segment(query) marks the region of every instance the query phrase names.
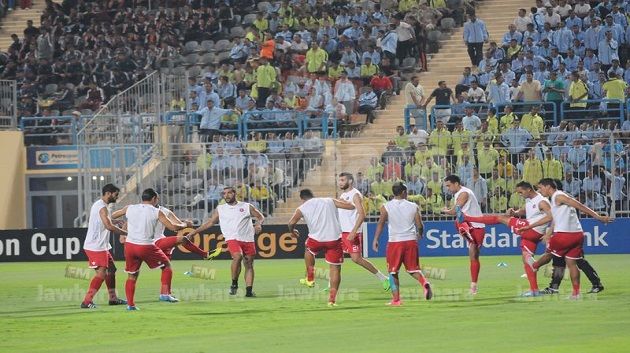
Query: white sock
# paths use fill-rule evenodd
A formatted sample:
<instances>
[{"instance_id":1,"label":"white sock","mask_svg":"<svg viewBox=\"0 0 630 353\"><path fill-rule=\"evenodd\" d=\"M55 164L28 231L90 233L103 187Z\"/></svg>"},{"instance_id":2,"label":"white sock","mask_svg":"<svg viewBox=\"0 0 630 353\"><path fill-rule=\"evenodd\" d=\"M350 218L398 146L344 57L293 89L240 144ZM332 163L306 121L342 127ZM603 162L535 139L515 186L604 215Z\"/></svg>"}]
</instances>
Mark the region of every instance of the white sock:
<instances>
[{"instance_id":1,"label":"white sock","mask_svg":"<svg viewBox=\"0 0 630 353\"><path fill-rule=\"evenodd\" d=\"M384 274L379 271L376 271L378 272L373 275L380 281L388 280L388 277L384 275Z\"/></svg>"}]
</instances>

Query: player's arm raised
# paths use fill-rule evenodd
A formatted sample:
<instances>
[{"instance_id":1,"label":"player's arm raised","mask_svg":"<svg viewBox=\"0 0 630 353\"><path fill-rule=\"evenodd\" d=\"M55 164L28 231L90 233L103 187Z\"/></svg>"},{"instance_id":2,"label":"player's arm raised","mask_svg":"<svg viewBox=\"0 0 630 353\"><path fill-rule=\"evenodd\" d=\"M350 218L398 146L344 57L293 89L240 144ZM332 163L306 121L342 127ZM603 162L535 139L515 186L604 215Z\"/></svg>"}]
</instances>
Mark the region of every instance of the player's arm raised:
<instances>
[{"instance_id":1,"label":"player's arm raised","mask_svg":"<svg viewBox=\"0 0 630 353\"><path fill-rule=\"evenodd\" d=\"M116 211L115 211L111 214L111 218L113 219L117 219L125 215L127 211L127 207L129 206L126 206L122 208Z\"/></svg>"},{"instance_id":2,"label":"player's arm raised","mask_svg":"<svg viewBox=\"0 0 630 353\"><path fill-rule=\"evenodd\" d=\"M177 224L185 224L187 228L188 227L192 227L193 225L192 221L188 220L182 221L174 212L170 212L168 216L168 218L172 223Z\"/></svg>"},{"instance_id":3,"label":"player's arm raised","mask_svg":"<svg viewBox=\"0 0 630 353\"><path fill-rule=\"evenodd\" d=\"M356 236L356 235L364 221L366 216L365 211L363 207L363 202L362 198L359 194L355 194L353 198L353 203L357 212L357 218L354 226L347 239L352 242Z\"/></svg>"},{"instance_id":4,"label":"player's arm raised","mask_svg":"<svg viewBox=\"0 0 630 353\"><path fill-rule=\"evenodd\" d=\"M417 238L418 240L422 238L423 234L424 227L421 215L421 211L419 206L418 209L415 215L415 222L417 234Z\"/></svg>"},{"instance_id":5,"label":"player's arm raised","mask_svg":"<svg viewBox=\"0 0 630 353\"><path fill-rule=\"evenodd\" d=\"M559 195L555 198L557 202L563 204L573 207L581 212L590 216L604 223L608 223L613 221L612 217L606 216L602 216L593 210L573 198L563 195Z\"/></svg>"},{"instance_id":6,"label":"player's arm raised","mask_svg":"<svg viewBox=\"0 0 630 353\"><path fill-rule=\"evenodd\" d=\"M385 207L381 205L380 210L380 214L372 244L372 249L378 253L378 249L379 245L378 241L381 235L385 225L388 219L388 214Z\"/></svg>"},{"instance_id":7,"label":"player's arm raised","mask_svg":"<svg viewBox=\"0 0 630 353\"><path fill-rule=\"evenodd\" d=\"M355 207L352 203L337 199L333 199L333 201L335 205L335 207L342 209L350 210L354 210L355 208Z\"/></svg>"},{"instance_id":8,"label":"player's arm raised","mask_svg":"<svg viewBox=\"0 0 630 353\"><path fill-rule=\"evenodd\" d=\"M128 233L127 232L114 224L112 222L109 216L108 211L106 207L102 207L99 211L99 214L101 221L105 227L105 228L111 232L122 235L126 235Z\"/></svg>"},{"instance_id":9,"label":"player's arm raised","mask_svg":"<svg viewBox=\"0 0 630 353\"><path fill-rule=\"evenodd\" d=\"M292 235L292 236L296 238L300 236L299 230L295 229L295 226L298 222L303 216L299 208L298 207L292 217L289 221L288 226L289 231Z\"/></svg>"},{"instance_id":10,"label":"player's arm raised","mask_svg":"<svg viewBox=\"0 0 630 353\"><path fill-rule=\"evenodd\" d=\"M199 234L200 234L210 228L217 223L219 219L218 212L215 208L210 218L203 224L192 232L187 235L187 236L190 240L194 235Z\"/></svg>"},{"instance_id":11,"label":"player's arm raised","mask_svg":"<svg viewBox=\"0 0 630 353\"><path fill-rule=\"evenodd\" d=\"M549 224L553 219L551 212L551 205L547 202L543 201L539 203L539 210L543 212L546 215L538 221L521 228L515 230L516 234L520 234L524 231L538 227L544 225Z\"/></svg>"},{"instance_id":12,"label":"player's arm raised","mask_svg":"<svg viewBox=\"0 0 630 353\"><path fill-rule=\"evenodd\" d=\"M158 220L168 229L175 232L180 230L186 227L186 223L181 222L177 222L173 223L162 211L158 211Z\"/></svg>"},{"instance_id":13,"label":"player's arm raised","mask_svg":"<svg viewBox=\"0 0 630 353\"><path fill-rule=\"evenodd\" d=\"M252 205L251 204L249 205L250 209L250 214L254 216L257 220L257 222L254 226L254 227L256 234L260 234L262 230L262 226L264 222L265 218L263 214L257 209Z\"/></svg>"},{"instance_id":14,"label":"player's arm raised","mask_svg":"<svg viewBox=\"0 0 630 353\"><path fill-rule=\"evenodd\" d=\"M458 197L455 203L455 205L462 207L465 205L468 200L468 194L464 192L458 196ZM442 213L449 215L456 215L455 207L451 208L445 207L442 209Z\"/></svg>"}]
</instances>

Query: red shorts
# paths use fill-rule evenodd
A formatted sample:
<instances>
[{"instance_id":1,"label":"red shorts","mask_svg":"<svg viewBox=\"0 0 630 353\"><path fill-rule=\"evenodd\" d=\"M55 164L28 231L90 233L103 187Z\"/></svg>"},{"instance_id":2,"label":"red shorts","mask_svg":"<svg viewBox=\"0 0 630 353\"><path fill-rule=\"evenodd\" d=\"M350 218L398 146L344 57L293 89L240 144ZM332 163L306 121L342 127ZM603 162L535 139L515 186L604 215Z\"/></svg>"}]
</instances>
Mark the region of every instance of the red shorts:
<instances>
[{"instance_id":1,"label":"red shorts","mask_svg":"<svg viewBox=\"0 0 630 353\"><path fill-rule=\"evenodd\" d=\"M111 254L108 250L98 251L93 251L84 249L85 254L88 258L88 264L89 268L93 268L102 267L109 268L114 266L114 262L113 258Z\"/></svg>"},{"instance_id":2,"label":"red shorts","mask_svg":"<svg viewBox=\"0 0 630 353\"><path fill-rule=\"evenodd\" d=\"M388 242L386 252L386 259L389 273L398 273L402 264L404 264L407 273L420 272L420 269L418 255L418 244L416 240L407 240L409 241L393 242Z\"/></svg>"},{"instance_id":3,"label":"red shorts","mask_svg":"<svg viewBox=\"0 0 630 353\"><path fill-rule=\"evenodd\" d=\"M470 234L471 238L462 235L468 242L477 246L477 247L481 247L483 245L483 241L485 237L485 228L473 228L471 224L468 222L461 223L455 222L455 226L459 234L466 233Z\"/></svg>"},{"instance_id":4,"label":"red shorts","mask_svg":"<svg viewBox=\"0 0 630 353\"><path fill-rule=\"evenodd\" d=\"M519 234L521 238L521 249L528 252L533 255L535 252L538 244L544 235L539 233L533 229L529 229L521 234ZM530 225L527 220L514 217L509 219L509 226L513 232L517 229Z\"/></svg>"},{"instance_id":5,"label":"red shorts","mask_svg":"<svg viewBox=\"0 0 630 353\"><path fill-rule=\"evenodd\" d=\"M553 255L559 257L565 257L571 259L579 259L583 258L583 246L584 236L583 232L555 232L549 241L547 248L547 252L549 252Z\"/></svg>"},{"instance_id":6,"label":"red shorts","mask_svg":"<svg viewBox=\"0 0 630 353\"><path fill-rule=\"evenodd\" d=\"M339 265L343 263L343 252L342 243L341 239L336 240L332 241L321 242L309 237L305 243L306 250L312 254L317 255L321 251L325 251L325 259L327 263L334 265Z\"/></svg>"},{"instance_id":7,"label":"red shorts","mask_svg":"<svg viewBox=\"0 0 630 353\"><path fill-rule=\"evenodd\" d=\"M170 236L168 237L164 237L157 240L153 243L159 248L160 248L169 259L169 261L172 257L172 254L176 245L177 240L177 236Z\"/></svg>"},{"instance_id":8,"label":"red shorts","mask_svg":"<svg viewBox=\"0 0 630 353\"><path fill-rule=\"evenodd\" d=\"M342 243L343 252L346 253L352 254L353 253L362 253L362 242L363 234L361 233L357 233L355 238L353 241L349 241L347 238L350 233L348 232L343 232L341 237Z\"/></svg>"},{"instance_id":9,"label":"red shorts","mask_svg":"<svg viewBox=\"0 0 630 353\"><path fill-rule=\"evenodd\" d=\"M233 239L234 240L227 240L228 249L231 255L233 256L237 254L240 254L248 256L252 256L256 254L256 249L255 242L245 242Z\"/></svg>"},{"instance_id":10,"label":"red shorts","mask_svg":"<svg viewBox=\"0 0 630 353\"><path fill-rule=\"evenodd\" d=\"M159 247L154 244L146 245L140 245L127 242L124 247L126 263L125 273L137 273L140 269L143 260L147 264L150 269L161 267L163 267L169 263L169 259Z\"/></svg>"}]
</instances>

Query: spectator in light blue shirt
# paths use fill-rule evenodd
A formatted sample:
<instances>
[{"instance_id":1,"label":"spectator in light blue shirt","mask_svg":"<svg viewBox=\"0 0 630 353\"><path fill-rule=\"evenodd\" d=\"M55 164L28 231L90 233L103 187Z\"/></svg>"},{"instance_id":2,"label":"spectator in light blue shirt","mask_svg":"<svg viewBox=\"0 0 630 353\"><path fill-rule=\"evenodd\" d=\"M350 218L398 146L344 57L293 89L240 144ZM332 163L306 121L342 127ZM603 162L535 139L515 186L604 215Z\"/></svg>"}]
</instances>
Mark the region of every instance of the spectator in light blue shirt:
<instances>
[{"instance_id":1,"label":"spectator in light blue shirt","mask_svg":"<svg viewBox=\"0 0 630 353\"><path fill-rule=\"evenodd\" d=\"M473 13L469 15L469 21L464 24L463 38L468 48L468 54L473 66L478 66L480 61L483 59L483 43L488 41L488 32L485 23L481 20L477 19L475 14Z\"/></svg>"},{"instance_id":2,"label":"spectator in light blue shirt","mask_svg":"<svg viewBox=\"0 0 630 353\"><path fill-rule=\"evenodd\" d=\"M582 185L581 184L580 180L574 178L572 173L566 173L565 178L562 182L563 186L563 191L575 198L577 198L581 192Z\"/></svg>"},{"instance_id":3,"label":"spectator in light blue shirt","mask_svg":"<svg viewBox=\"0 0 630 353\"><path fill-rule=\"evenodd\" d=\"M208 141L212 141L213 136L218 134L220 129L221 123L221 119L223 115L233 112L229 109L222 109L214 106L213 100L209 99L207 101L207 106L203 108L196 112L197 114L201 115L200 132L201 134L208 135Z\"/></svg>"},{"instance_id":4,"label":"spectator in light blue shirt","mask_svg":"<svg viewBox=\"0 0 630 353\"><path fill-rule=\"evenodd\" d=\"M519 119L515 119L512 123L512 127L504 132L501 136L501 141L506 147L510 154L516 154L521 153L525 151L527 147L529 142L532 138L531 134L526 130L520 127L520 123Z\"/></svg>"},{"instance_id":5,"label":"spectator in light blue shirt","mask_svg":"<svg viewBox=\"0 0 630 353\"><path fill-rule=\"evenodd\" d=\"M391 60L395 59L398 40L398 36L396 32L396 24L390 24L389 29L384 35L381 41L380 45L384 55L388 56Z\"/></svg>"}]
</instances>

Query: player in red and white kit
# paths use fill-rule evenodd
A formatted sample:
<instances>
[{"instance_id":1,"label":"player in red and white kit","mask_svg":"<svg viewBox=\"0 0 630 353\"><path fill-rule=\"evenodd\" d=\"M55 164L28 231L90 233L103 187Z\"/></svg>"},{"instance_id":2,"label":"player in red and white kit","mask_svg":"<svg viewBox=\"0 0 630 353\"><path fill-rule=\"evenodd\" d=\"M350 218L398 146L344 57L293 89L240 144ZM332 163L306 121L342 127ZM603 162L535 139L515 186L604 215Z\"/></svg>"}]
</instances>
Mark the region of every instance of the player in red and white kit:
<instances>
[{"instance_id":1,"label":"player in red and white kit","mask_svg":"<svg viewBox=\"0 0 630 353\"><path fill-rule=\"evenodd\" d=\"M315 198L310 189L302 189L299 194L303 203L296 210L288 225L289 230L296 239L300 235L295 226L299 220L303 218L307 225L309 232L305 245L306 249L304 258L307 272L306 284L310 287L314 287L314 276L315 256L321 251L325 251L325 260L330 266L330 277L329 306L336 306L336 297L341 279L340 274L344 256L341 238L341 228L339 222L337 208L350 210L354 209L354 205L346 201L329 198Z\"/></svg>"},{"instance_id":2,"label":"player in red and white kit","mask_svg":"<svg viewBox=\"0 0 630 353\"><path fill-rule=\"evenodd\" d=\"M255 235L261 232L264 219L264 215L252 205L248 203L236 200L236 191L234 187L226 187L223 191L224 204L217 206L209 220L187 236L191 237L208 229L218 222L232 258L231 270L232 278L232 283L230 289L230 295L237 295L238 281L241 271L241 262L245 268L246 297L256 297L253 291L254 273L253 263L256 254ZM258 219L256 225L253 225L252 218Z\"/></svg>"},{"instance_id":3,"label":"player in red and white kit","mask_svg":"<svg viewBox=\"0 0 630 353\"><path fill-rule=\"evenodd\" d=\"M525 207L517 210L510 209L507 215L498 215L470 216L458 209L457 216L458 223L469 222L473 222L482 223L487 225L500 223L509 226L513 231L535 223L547 216L551 218L551 207L549 201L543 196L534 190L530 183L523 181L516 185L516 190L526 201ZM538 244L544 237L548 224L544 224L532 229L526 230L519 234L521 237L521 247L524 266L528 280L530 284L530 291L523 293L524 297L538 296L542 293L539 290L536 276L536 272L532 270L527 260L534 255ZM526 219L520 219L523 215Z\"/></svg>"},{"instance_id":4,"label":"player in red and white kit","mask_svg":"<svg viewBox=\"0 0 630 353\"><path fill-rule=\"evenodd\" d=\"M341 236L343 249L344 253L348 253L353 261L367 270L375 276L381 283L384 290L389 290L390 286L389 279L370 262L362 256L362 251L363 235L361 230L365 217L365 212L363 206L363 196L357 189L353 187L354 178L351 173L344 172L339 175L338 184L339 188L344 191L339 198L354 205L356 209L352 210L339 209L338 211L340 224L342 232Z\"/></svg>"},{"instance_id":5,"label":"player in red and white kit","mask_svg":"<svg viewBox=\"0 0 630 353\"><path fill-rule=\"evenodd\" d=\"M469 251L471 280L470 293L473 295L477 294L478 289L477 285L480 268L480 263L479 259L480 251L485 235L485 228L484 224L475 222L464 222L462 223L455 221L455 226L459 234L469 242ZM454 204L454 208L444 208L442 212L449 215L456 215L456 209L459 207L461 211L471 216L482 216L481 208L477 199L472 190L461 185L460 177L454 175L450 175L444 179L444 183L450 193L454 194L453 198Z\"/></svg>"},{"instance_id":6,"label":"player in red and white kit","mask_svg":"<svg viewBox=\"0 0 630 353\"><path fill-rule=\"evenodd\" d=\"M169 259L160 248L153 243L158 223L162 223L168 230L177 231L186 227L186 223L172 223L163 212L156 207L159 202L159 195L152 189L145 189L141 197L143 203L126 206L121 210L127 219L127 236L125 242L126 271L128 275L126 286L126 292L128 303L127 310L137 310L134 299L136 283L142 262L146 263L150 269L162 268L161 280L161 291L160 300L172 302L179 301L169 295L173 275Z\"/></svg>"},{"instance_id":7,"label":"player in red and white kit","mask_svg":"<svg viewBox=\"0 0 630 353\"><path fill-rule=\"evenodd\" d=\"M95 275L91 280L89 288L83 301L79 307L89 309L97 307L93 302L93 298L100 288L103 282L105 282L109 293L109 305L117 305L126 304L126 301L118 298L115 289L115 275L116 269L113 258L109 250L111 249L110 238L110 232L116 233L122 235L126 234L126 232L112 223L109 214L107 207L110 203L115 203L119 194L119 188L110 183L102 187L102 197L93 204L91 208L86 237L83 247L85 253L88 258L88 265L96 271Z\"/></svg>"},{"instance_id":8,"label":"player in red and white kit","mask_svg":"<svg viewBox=\"0 0 630 353\"><path fill-rule=\"evenodd\" d=\"M392 301L387 304L395 307L401 305L399 286L399 270L403 263L406 271L419 282L423 289L425 299L429 301L432 297L431 286L422 273L419 262L418 241L422 238L423 226L419 206L407 200L407 188L405 184L398 182L392 186L393 199L385 203L380 209L380 216L372 245L373 251L378 251L379 245L378 241L386 222L388 223L388 240L386 257L391 281Z\"/></svg>"},{"instance_id":9,"label":"player in red and white kit","mask_svg":"<svg viewBox=\"0 0 630 353\"><path fill-rule=\"evenodd\" d=\"M547 216L536 222L520 228L517 232L522 233L530 229L552 222L550 227L553 233L548 243L546 253L535 262L531 256L528 261L534 271L551 261L552 256L563 257L569 270L573 288L570 299L578 299L580 295L580 273L576 262L583 258L583 249L584 233L576 210L578 210L604 223L608 223L613 220L609 217L600 215L565 193L557 189L557 184L555 180L548 178L544 178L539 182L538 189L543 196L550 198L551 210L551 217Z\"/></svg>"}]
</instances>

